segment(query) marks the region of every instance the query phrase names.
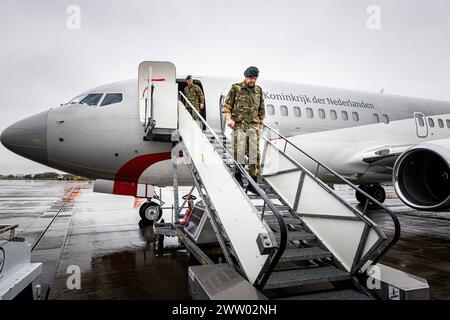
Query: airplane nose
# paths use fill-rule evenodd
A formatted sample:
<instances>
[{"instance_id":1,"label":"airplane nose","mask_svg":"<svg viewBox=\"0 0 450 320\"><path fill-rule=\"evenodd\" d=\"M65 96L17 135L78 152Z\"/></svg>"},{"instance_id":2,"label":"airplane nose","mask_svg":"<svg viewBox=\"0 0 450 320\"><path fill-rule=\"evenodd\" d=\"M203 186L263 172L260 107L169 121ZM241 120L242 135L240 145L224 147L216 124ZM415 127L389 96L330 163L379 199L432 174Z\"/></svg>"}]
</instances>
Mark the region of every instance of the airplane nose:
<instances>
[{"instance_id":1,"label":"airplane nose","mask_svg":"<svg viewBox=\"0 0 450 320\"><path fill-rule=\"evenodd\" d=\"M47 141L47 126L49 110L47 110L19 121L5 129L1 134L0 141L6 148L15 153L29 159L46 165L48 164Z\"/></svg>"}]
</instances>

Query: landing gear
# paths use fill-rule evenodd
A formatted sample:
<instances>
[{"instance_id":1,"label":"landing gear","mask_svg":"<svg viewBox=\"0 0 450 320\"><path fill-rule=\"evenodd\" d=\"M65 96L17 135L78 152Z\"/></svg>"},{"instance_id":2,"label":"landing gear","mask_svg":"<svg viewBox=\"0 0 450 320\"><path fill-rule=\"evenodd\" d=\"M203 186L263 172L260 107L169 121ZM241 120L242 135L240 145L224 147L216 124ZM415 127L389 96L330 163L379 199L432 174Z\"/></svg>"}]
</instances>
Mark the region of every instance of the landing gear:
<instances>
[{"instance_id":1,"label":"landing gear","mask_svg":"<svg viewBox=\"0 0 450 320\"><path fill-rule=\"evenodd\" d=\"M367 193L381 203L385 202L386 194L384 189L381 185L375 184L373 185L363 185L359 186L359 188ZM363 205L365 204L366 198L360 193L359 192L355 192L356 199ZM373 205L370 201L368 205Z\"/></svg>"},{"instance_id":2,"label":"landing gear","mask_svg":"<svg viewBox=\"0 0 450 320\"><path fill-rule=\"evenodd\" d=\"M139 212L141 219L145 222L152 224L160 219L162 215L162 210L161 205L155 202L151 201L145 203L141 205Z\"/></svg>"}]
</instances>

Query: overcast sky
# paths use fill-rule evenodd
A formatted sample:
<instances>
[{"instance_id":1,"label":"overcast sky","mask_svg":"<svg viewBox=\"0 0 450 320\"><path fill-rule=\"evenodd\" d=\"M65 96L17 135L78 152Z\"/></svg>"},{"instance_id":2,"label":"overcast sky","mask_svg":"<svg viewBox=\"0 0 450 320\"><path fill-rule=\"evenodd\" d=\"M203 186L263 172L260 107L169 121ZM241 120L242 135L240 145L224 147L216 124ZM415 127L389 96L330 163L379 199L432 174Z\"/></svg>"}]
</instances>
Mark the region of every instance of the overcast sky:
<instances>
[{"instance_id":1,"label":"overcast sky","mask_svg":"<svg viewBox=\"0 0 450 320\"><path fill-rule=\"evenodd\" d=\"M450 2L446 0L419 1L407 0L366 1L358 0L229 1L193 0L186 1L152 0L40 1L0 0L0 131L14 122L67 101L86 89L105 83L137 77L137 65L144 60L166 60L174 62L180 74L228 76L240 76L248 65L258 65L264 78L355 89L378 91L383 88L390 93L450 100ZM39 172L49 169L13 154L0 145L0 174ZM374 12L366 13L371 4L380 8L380 29L369 29L366 24ZM73 14L66 12L71 4L80 8L80 29L69 29L66 24L73 26Z\"/></svg>"}]
</instances>

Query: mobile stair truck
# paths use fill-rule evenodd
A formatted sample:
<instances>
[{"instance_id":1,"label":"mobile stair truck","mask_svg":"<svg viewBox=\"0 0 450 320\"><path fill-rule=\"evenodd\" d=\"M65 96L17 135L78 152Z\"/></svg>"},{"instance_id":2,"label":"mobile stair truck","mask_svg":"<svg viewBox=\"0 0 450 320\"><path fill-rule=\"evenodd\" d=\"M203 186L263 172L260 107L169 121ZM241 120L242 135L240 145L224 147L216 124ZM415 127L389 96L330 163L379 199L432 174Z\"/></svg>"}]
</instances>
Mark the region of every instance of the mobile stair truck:
<instances>
[{"instance_id":1,"label":"mobile stair truck","mask_svg":"<svg viewBox=\"0 0 450 320\"><path fill-rule=\"evenodd\" d=\"M175 67L172 63L145 61L139 65L139 92L147 92L140 102L141 118L144 128L144 139L150 141L172 141L174 148L172 155L176 220L171 223L154 223L155 234L177 236L186 249L201 264L189 267L189 286L192 299L278 299L311 300L427 299L429 292L427 281L381 264L380 260L396 243L400 235L400 223L392 211L325 165L307 154L269 126L265 126L262 136L261 172L256 182L249 176L242 165L234 160L229 138L223 130L214 130L200 115L178 88ZM178 200L178 171L180 166L187 166L200 198L184 224L179 223L181 212ZM337 181L354 189L367 199L363 209L347 202L317 176L324 170ZM389 240L382 229L365 214L369 205L378 207L393 223L392 235ZM316 172L309 172L302 163L295 161L295 153L300 153L305 160L315 162ZM203 249L212 245L220 248L220 257L216 260ZM233 176L233 170L239 170L244 178L244 187ZM246 192L250 184L256 191L256 195ZM201 126L191 117L195 113L201 120ZM184 159L181 165L179 154Z\"/></svg>"}]
</instances>

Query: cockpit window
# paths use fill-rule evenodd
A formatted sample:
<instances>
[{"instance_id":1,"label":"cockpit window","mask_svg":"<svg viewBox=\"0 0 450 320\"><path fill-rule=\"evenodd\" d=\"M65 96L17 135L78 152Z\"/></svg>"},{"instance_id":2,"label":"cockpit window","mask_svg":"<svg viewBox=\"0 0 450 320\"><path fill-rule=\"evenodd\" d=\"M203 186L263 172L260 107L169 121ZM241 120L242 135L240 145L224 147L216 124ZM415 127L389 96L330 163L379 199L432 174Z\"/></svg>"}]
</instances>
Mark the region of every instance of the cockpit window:
<instances>
[{"instance_id":1,"label":"cockpit window","mask_svg":"<svg viewBox=\"0 0 450 320\"><path fill-rule=\"evenodd\" d=\"M88 94L85 94L77 96L71 100L67 103L65 104L61 104L63 105L67 105L80 103L80 101L84 99L87 95Z\"/></svg>"},{"instance_id":2,"label":"cockpit window","mask_svg":"<svg viewBox=\"0 0 450 320\"><path fill-rule=\"evenodd\" d=\"M122 101L123 97L124 96L120 93L107 93L100 106L104 106L114 104L119 103Z\"/></svg>"},{"instance_id":3,"label":"cockpit window","mask_svg":"<svg viewBox=\"0 0 450 320\"><path fill-rule=\"evenodd\" d=\"M92 94L89 94L83 99L78 103L89 106L93 106L97 105L103 95L102 93L96 93Z\"/></svg>"}]
</instances>

